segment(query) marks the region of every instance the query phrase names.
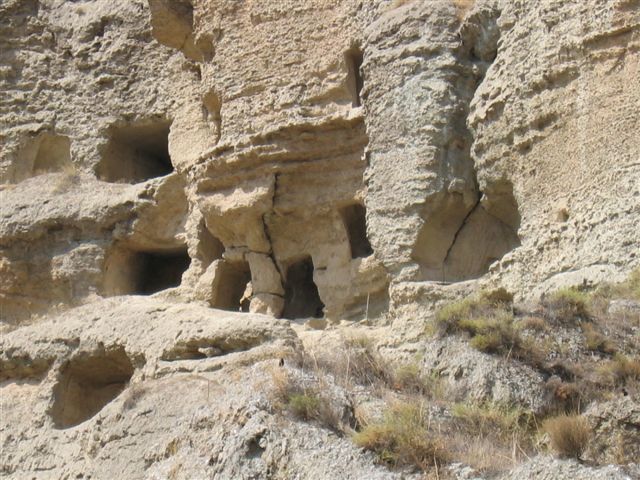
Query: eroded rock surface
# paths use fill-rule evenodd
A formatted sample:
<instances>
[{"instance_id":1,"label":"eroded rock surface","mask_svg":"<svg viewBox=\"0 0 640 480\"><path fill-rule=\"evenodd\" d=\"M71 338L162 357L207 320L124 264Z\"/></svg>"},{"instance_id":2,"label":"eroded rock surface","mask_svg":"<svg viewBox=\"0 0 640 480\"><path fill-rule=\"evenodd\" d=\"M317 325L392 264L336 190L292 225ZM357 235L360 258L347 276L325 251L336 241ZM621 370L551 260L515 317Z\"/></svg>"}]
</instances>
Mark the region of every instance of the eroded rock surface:
<instances>
[{"instance_id":1,"label":"eroded rock surface","mask_svg":"<svg viewBox=\"0 0 640 480\"><path fill-rule=\"evenodd\" d=\"M423 342L424 324L438 308L479 288L501 285L527 302L562 287L622 279L640 264L640 85L640 3L636 0L535 1L487 0L310 0L306 1L162 0L3 0L0 7L0 313L3 332L0 371L3 408L1 471L10 478L211 478L328 478L341 470L346 478L410 478L411 473L390 471L348 441L321 428L277 417L266 395L270 368L286 353L306 351L302 340L323 344L327 331L354 320L375 328L381 351L390 360L420 354L420 367L484 402L517 402L535 410L545 408L540 373L477 352L458 339ZM538 475L619 475L617 469L592 472L584 466L541 460L513 473L511 479ZM600 438L627 420L595 409L591 412ZM593 457L616 461L606 448Z\"/></svg>"}]
</instances>

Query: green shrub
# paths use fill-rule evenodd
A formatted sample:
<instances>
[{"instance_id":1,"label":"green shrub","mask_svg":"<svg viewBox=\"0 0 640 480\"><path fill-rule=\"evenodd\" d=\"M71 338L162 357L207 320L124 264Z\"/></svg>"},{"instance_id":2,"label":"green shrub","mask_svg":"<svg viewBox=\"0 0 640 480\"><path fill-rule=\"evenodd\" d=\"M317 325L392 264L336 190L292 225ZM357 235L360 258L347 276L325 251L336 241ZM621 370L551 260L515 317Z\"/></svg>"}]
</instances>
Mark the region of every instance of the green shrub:
<instances>
[{"instance_id":1,"label":"green shrub","mask_svg":"<svg viewBox=\"0 0 640 480\"><path fill-rule=\"evenodd\" d=\"M589 320L589 299L588 295L573 288L565 288L555 292L543 301L548 316L553 320L564 323L572 323L577 320Z\"/></svg>"},{"instance_id":2,"label":"green shrub","mask_svg":"<svg viewBox=\"0 0 640 480\"><path fill-rule=\"evenodd\" d=\"M276 409L288 411L297 418L306 421L315 421L319 424L336 432L341 432L343 428L341 414L332 407L330 398L322 394L321 386L318 382L310 387L302 385L301 380L290 374L286 369L279 368L271 371L273 390L272 400Z\"/></svg>"},{"instance_id":3,"label":"green shrub","mask_svg":"<svg viewBox=\"0 0 640 480\"><path fill-rule=\"evenodd\" d=\"M289 408L294 415L304 420L310 420L316 417L318 413L320 405L320 399L315 394L305 393L294 393L289 396L288 403Z\"/></svg>"},{"instance_id":4,"label":"green shrub","mask_svg":"<svg viewBox=\"0 0 640 480\"><path fill-rule=\"evenodd\" d=\"M462 330L466 330L471 320L479 318L490 318L499 314L512 314L512 305L513 297L510 293L503 289L488 291L484 291L475 296L468 297L462 300L445 306L438 311L435 318L435 324L439 333L443 335L458 332Z\"/></svg>"},{"instance_id":5,"label":"green shrub","mask_svg":"<svg viewBox=\"0 0 640 480\"><path fill-rule=\"evenodd\" d=\"M551 446L559 456L579 459L586 448L591 437L591 430L586 420L581 415L559 415L559 416L547 419L543 424L543 430L549 435Z\"/></svg>"},{"instance_id":6,"label":"green shrub","mask_svg":"<svg viewBox=\"0 0 640 480\"><path fill-rule=\"evenodd\" d=\"M468 298L458 302L452 303L445 306L437 312L435 319L436 326L440 334L449 334L454 333L460 330L459 323L464 320L472 317L472 312L479 307L478 301L470 298Z\"/></svg>"},{"instance_id":7,"label":"green shrub","mask_svg":"<svg viewBox=\"0 0 640 480\"><path fill-rule=\"evenodd\" d=\"M429 428L429 422L423 403L418 400L410 400L393 406L386 411L382 420L365 426L361 431L354 434L353 441L358 445L377 454L379 461L395 466L401 466L414 465L425 471L449 461L449 456L441 438Z\"/></svg>"}]
</instances>

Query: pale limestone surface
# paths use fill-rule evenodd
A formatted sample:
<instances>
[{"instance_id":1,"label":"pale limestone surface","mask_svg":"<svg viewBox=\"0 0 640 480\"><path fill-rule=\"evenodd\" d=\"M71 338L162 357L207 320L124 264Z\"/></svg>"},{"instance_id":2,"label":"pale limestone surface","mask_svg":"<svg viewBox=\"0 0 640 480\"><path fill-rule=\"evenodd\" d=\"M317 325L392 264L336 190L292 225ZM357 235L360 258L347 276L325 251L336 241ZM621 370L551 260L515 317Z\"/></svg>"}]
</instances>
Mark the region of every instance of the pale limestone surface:
<instances>
[{"instance_id":1,"label":"pale limestone surface","mask_svg":"<svg viewBox=\"0 0 640 480\"><path fill-rule=\"evenodd\" d=\"M478 400L517 401L541 409L540 379L530 369L510 366L455 342L416 344L424 323L442 305L483 287L503 285L521 300L535 299L558 288L621 279L640 264L640 85L640 3L636 0L544 0L525 2L507 0L443 1L332 0L239 2L232 0L89 0L4 0L0 5L0 297L3 375L2 472L12 478L113 477L113 471L124 478L261 478L267 467L283 478L326 478L341 470L346 478L399 478L344 440L316 427L276 418L256 392L279 352L331 345L331 330L315 332L308 328L340 328L340 320L365 320L385 356L391 360L423 354L422 370L441 373ZM96 365L72 360L93 355L107 365L97 393L76 413L55 407L56 379L66 371L81 378ZM136 388L153 392L143 406L130 415L123 405ZM201 377L226 385L219 404L203 391ZM541 459L545 476L581 468ZM58 428L102 404L109 400L94 416L70 428ZM260 435L258 457L251 441L264 426L271 434ZM238 338L240 352L220 345ZM82 396L82 388L72 387L69 399ZM201 413L203 430L190 428Z\"/></svg>"}]
</instances>

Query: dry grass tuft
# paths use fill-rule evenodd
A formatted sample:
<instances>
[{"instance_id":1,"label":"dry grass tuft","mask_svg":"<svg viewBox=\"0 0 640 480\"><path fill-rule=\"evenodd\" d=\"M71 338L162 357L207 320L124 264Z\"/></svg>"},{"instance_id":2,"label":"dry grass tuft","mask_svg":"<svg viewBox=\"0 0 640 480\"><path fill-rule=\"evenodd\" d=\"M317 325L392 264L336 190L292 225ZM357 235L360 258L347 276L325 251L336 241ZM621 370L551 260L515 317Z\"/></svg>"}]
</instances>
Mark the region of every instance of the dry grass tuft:
<instances>
[{"instance_id":1,"label":"dry grass tuft","mask_svg":"<svg viewBox=\"0 0 640 480\"><path fill-rule=\"evenodd\" d=\"M469 433L483 436L487 436L491 435L498 438L505 438L510 436L514 433L527 431L531 428L533 420L533 414L520 408L503 406L491 404L457 404L453 406L452 413L456 421L456 425L460 428Z\"/></svg>"},{"instance_id":2,"label":"dry grass tuft","mask_svg":"<svg viewBox=\"0 0 640 480\"><path fill-rule=\"evenodd\" d=\"M582 406L584 396L586 392L584 387L574 382L566 382L555 376L549 379L545 384L545 390L551 395L552 405L547 412L562 413L575 413L580 411Z\"/></svg>"},{"instance_id":3,"label":"dry grass tuft","mask_svg":"<svg viewBox=\"0 0 640 480\"><path fill-rule=\"evenodd\" d=\"M559 416L547 419L543 424L543 430L549 435L551 446L559 456L579 459L582 454L585 450L591 437L591 429L586 420L581 415L559 415Z\"/></svg>"},{"instance_id":4,"label":"dry grass tuft","mask_svg":"<svg viewBox=\"0 0 640 480\"><path fill-rule=\"evenodd\" d=\"M518 322L517 327L521 330L530 330L536 332L545 332L549 330L549 327L545 319L541 317L531 316L522 319Z\"/></svg>"},{"instance_id":5,"label":"dry grass tuft","mask_svg":"<svg viewBox=\"0 0 640 480\"><path fill-rule=\"evenodd\" d=\"M583 327L583 331L585 338L585 345L587 349L592 351L610 355L615 353L617 350L615 343L600 332L596 330L594 326L590 324L585 324Z\"/></svg>"},{"instance_id":6,"label":"dry grass tuft","mask_svg":"<svg viewBox=\"0 0 640 480\"><path fill-rule=\"evenodd\" d=\"M617 355L610 361L609 361L598 369L599 378L601 383L612 386L627 386L632 383L640 381L640 360L637 358L632 358L622 355Z\"/></svg>"},{"instance_id":7,"label":"dry grass tuft","mask_svg":"<svg viewBox=\"0 0 640 480\"><path fill-rule=\"evenodd\" d=\"M359 336L346 339L341 348L331 352L313 352L302 359L301 367L305 370L321 374L330 374L338 384L346 388L351 388L354 384L366 386L378 387L391 384L394 370L379 355L371 339L365 336Z\"/></svg>"},{"instance_id":8,"label":"dry grass tuft","mask_svg":"<svg viewBox=\"0 0 640 480\"><path fill-rule=\"evenodd\" d=\"M533 452L533 435L535 431L535 417L531 412L517 407L511 407L492 404L457 404L452 407L453 423L453 431L448 434L448 443L450 450L454 452L456 460L464 463L483 473L492 474L508 470L527 457L528 452Z\"/></svg>"},{"instance_id":9,"label":"dry grass tuft","mask_svg":"<svg viewBox=\"0 0 640 480\"><path fill-rule=\"evenodd\" d=\"M392 466L415 466L424 471L428 471L450 461L447 450L440 437L432 429L425 405L420 399L412 399L392 406L385 413L383 420L366 425L361 431L354 434L353 439L356 444L377 454L380 461Z\"/></svg>"},{"instance_id":10,"label":"dry grass tuft","mask_svg":"<svg viewBox=\"0 0 640 480\"><path fill-rule=\"evenodd\" d=\"M286 369L279 368L271 370L272 383L274 387L273 402L276 408L288 411L296 418L306 421L315 421L320 425L335 432L342 432L344 428L341 416L331 404L331 400L324 395L322 381L312 386L307 386L300 380L291 375Z\"/></svg>"},{"instance_id":11,"label":"dry grass tuft","mask_svg":"<svg viewBox=\"0 0 640 480\"><path fill-rule=\"evenodd\" d=\"M553 321L565 324L572 324L581 321L589 320L590 316L589 307L589 298L587 294L572 288L567 288L556 291L543 301L543 305L545 308L547 317Z\"/></svg>"}]
</instances>

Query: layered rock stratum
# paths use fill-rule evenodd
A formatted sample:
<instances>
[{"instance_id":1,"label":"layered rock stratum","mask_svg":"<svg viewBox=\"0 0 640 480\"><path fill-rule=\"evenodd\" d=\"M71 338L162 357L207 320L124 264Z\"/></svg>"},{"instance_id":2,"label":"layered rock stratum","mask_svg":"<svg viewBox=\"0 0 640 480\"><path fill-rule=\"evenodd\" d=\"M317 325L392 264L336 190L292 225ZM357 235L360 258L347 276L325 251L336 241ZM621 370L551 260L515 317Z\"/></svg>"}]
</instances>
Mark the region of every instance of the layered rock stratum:
<instances>
[{"instance_id":1,"label":"layered rock stratum","mask_svg":"<svg viewBox=\"0 0 640 480\"><path fill-rule=\"evenodd\" d=\"M340 352L344 337L367 335L389 364L419 356L423 373L444 377L475 400L545 411L549 371L474 350L461 338L424 338L425 327L440 307L477 291L505 288L519 305L530 305L564 287L592 288L624 280L640 263L640 0L252 0L2 0L0 7L0 370L2 411L0 472L11 479L398 478L420 478L423 474L399 464L392 468L349 440L348 429L358 429L357 407L376 409L376 393L350 390L335 379L325 387L346 428L339 432L283 414L276 403L278 374L314 376L295 362L319 351ZM640 467L618 457L607 438L620 435L625 446L640 440L619 425L640 425L637 396L595 404L588 408L600 447L587 464L540 455L496 473L473 472L505 478L638 478ZM639 300L622 297L606 308L625 325L622 353L637 354ZM435 473L474 479L462 464ZM556 334L575 353L571 329Z\"/></svg>"}]
</instances>

